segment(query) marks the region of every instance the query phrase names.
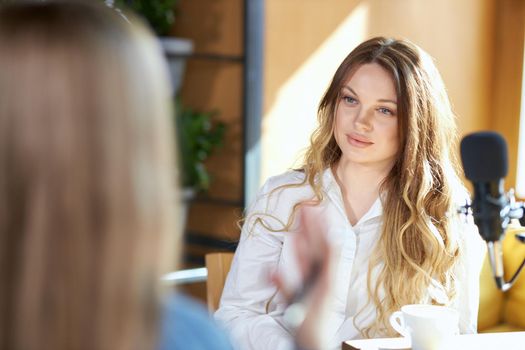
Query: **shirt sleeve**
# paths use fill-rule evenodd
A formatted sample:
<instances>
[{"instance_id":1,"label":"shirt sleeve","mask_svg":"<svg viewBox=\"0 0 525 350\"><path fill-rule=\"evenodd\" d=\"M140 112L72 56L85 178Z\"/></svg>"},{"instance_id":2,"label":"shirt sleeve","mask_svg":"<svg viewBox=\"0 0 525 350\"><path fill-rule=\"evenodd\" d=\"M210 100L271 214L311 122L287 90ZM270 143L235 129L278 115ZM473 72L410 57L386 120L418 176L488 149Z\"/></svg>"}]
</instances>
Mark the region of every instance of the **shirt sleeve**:
<instances>
[{"instance_id":1,"label":"shirt sleeve","mask_svg":"<svg viewBox=\"0 0 525 350\"><path fill-rule=\"evenodd\" d=\"M460 315L459 322L460 334L477 333L477 324L479 304L480 286L480 274L486 250L484 242L479 234L471 216L468 216L464 222L460 223L461 231L461 243L460 247L461 251L461 257L459 263L456 268L456 275L459 282L458 284L457 297L452 306L457 309Z\"/></svg>"},{"instance_id":2,"label":"shirt sleeve","mask_svg":"<svg viewBox=\"0 0 525 350\"><path fill-rule=\"evenodd\" d=\"M246 221L241 232L241 237L228 275L225 284L219 307L215 314L215 318L227 331L234 346L239 349L274 349L281 350L293 348L293 338L282 322L282 308L276 307L274 301L278 290L269 280L270 273L277 270L282 252L285 233L269 230L255 220L259 218L272 228L282 228L282 222L277 218L259 214L268 212L268 196L272 187L268 180L259 193L255 202L247 212ZM269 308L270 300L274 306Z\"/></svg>"}]
</instances>

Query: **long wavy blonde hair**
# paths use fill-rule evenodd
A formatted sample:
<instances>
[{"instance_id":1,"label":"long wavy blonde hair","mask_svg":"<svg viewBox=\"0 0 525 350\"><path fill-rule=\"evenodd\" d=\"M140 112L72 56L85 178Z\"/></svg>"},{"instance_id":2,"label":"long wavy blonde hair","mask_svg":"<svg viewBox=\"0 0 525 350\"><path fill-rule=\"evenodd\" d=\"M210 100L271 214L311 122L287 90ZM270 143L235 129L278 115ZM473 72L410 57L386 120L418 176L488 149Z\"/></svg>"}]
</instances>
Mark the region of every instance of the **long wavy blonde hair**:
<instances>
[{"instance_id":1,"label":"long wavy blonde hair","mask_svg":"<svg viewBox=\"0 0 525 350\"><path fill-rule=\"evenodd\" d=\"M306 174L303 183L281 186L274 190L281 190L287 187L309 184L315 193L315 198L319 203L324 199L320 174L328 168L334 167L342 155L334 137L334 117L344 83L359 66L370 63L378 64L389 72L396 87L398 106L398 130L400 149L392 169L383 181L380 189L383 208L383 221L380 239L372 256L368 273L369 302L374 304L377 311L377 317L374 323L361 329L364 336L379 334L390 335L395 334L388 324L388 318L392 312L407 304L423 302L427 295L427 288L432 282L443 289L451 301L455 294L455 280L452 268L459 258L458 239L450 228L452 218L448 214L455 210L452 190L463 189L457 174L455 157L452 151L457 142L455 120L443 82L430 56L409 41L377 37L360 44L341 63L321 101L318 111L319 126L314 132L301 170ZM283 231L290 228L297 209L302 203L296 203Z\"/></svg>"}]
</instances>

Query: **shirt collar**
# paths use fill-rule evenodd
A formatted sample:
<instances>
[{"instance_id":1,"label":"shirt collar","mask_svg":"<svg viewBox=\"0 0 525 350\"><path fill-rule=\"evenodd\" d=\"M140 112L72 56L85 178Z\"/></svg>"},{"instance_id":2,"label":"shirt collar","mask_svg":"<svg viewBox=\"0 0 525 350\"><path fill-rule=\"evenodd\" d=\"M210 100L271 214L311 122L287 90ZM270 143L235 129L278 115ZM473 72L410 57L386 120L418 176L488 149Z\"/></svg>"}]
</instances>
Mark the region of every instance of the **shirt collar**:
<instances>
[{"instance_id":1,"label":"shirt collar","mask_svg":"<svg viewBox=\"0 0 525 350\"><path fill-rule=\"evenodd\" d=\"M325 193L336 205L342 212L346 217L346 212L344 206L341 189L336 180L330 167L327 167L324 171L322 175L322 187ZM365 214L358 222L357 225L361 223L381 216L383 212L382 205L381 197L384 196L378 196L378 197L367 212Z\"/></svg>"}]
</instances>

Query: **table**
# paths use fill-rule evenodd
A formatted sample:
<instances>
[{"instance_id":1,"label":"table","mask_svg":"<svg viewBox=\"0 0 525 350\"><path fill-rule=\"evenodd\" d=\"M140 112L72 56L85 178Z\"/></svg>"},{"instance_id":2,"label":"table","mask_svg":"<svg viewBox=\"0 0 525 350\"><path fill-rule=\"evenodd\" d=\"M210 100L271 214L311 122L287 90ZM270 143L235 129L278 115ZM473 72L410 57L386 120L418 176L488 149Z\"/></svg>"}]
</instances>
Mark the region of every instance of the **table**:
<instances>
[{"instance_id":1,"label":"table","mask_svg":"<svg viewBox=\"0 0 525 350\"><path fill-rule=\"evenodd\" d=\"M454 349L468 350L491 350L495 349L500 350L525 350L525 332L503 332L501 333L486 333L459 335L454 338ZM410 341L405 338L379 338L377 339L366 339L345 341L342 346L343 350L403 350L411 350Z\"/></svg>"}]
</instances>

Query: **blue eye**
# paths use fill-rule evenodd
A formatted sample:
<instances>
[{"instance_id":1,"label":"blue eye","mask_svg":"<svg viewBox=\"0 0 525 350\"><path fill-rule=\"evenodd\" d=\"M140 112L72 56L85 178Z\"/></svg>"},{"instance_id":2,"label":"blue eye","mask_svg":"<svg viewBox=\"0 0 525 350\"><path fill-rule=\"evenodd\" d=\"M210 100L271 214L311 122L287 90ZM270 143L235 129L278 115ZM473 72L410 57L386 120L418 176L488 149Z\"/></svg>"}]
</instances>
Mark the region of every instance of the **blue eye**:
<instances>
[{"instance_id":1,"label":"blue eye","mask_svg":"<svg viewBox=\"0 0 525 350\"><path fill-rule=\"evenodd\" d=\"M345 95L347 96L343 96L342 98L346 103L351 104L356 104L358 101L354 98L351 96Z\"/></svg>"},{"instance_id":2,"label":"blue eye","mask_svg":"<svg viewBox=\"0 0 525 350\"><path fill-rule=\"evenodd\" d=\"M394 112L393 111L389 109L384 107L380 107L379 109L378 107L378 111L383 114L388 115L394 115Z\"/></svg>"}]
</instances>

